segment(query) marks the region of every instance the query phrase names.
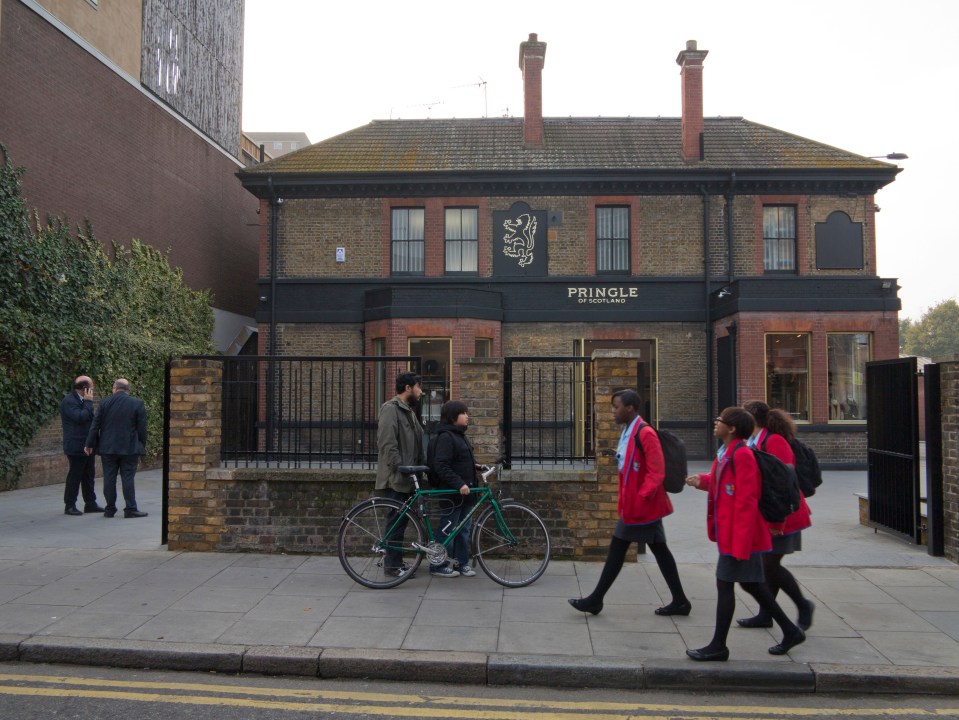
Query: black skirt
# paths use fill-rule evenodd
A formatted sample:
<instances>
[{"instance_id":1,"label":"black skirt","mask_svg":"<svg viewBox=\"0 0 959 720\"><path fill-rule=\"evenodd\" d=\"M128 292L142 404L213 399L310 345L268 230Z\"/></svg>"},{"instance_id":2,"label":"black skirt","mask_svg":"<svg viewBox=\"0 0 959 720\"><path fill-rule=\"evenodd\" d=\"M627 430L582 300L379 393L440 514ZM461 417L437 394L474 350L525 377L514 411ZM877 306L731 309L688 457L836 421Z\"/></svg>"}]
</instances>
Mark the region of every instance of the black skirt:
<instances>
[{"instance_id":1,"label":"black skirt","mask_svg":"<svg viewBox=\"0 0 959 720\"><path fill-rule=\"evenodd\" d=\"M644 543L648 545L658 543L665 543L666 539L662 518L649 524L637 525L626 524L620 519L614 532L614 537L627 542L633 542Z\"/></svg>"},{"instance_id":2,"label":"black skirt","mask_svg":"<svg viewBox=\"0 0 959 720\"><path fill-rule=\"evenodd\" d=\"M764 582L762 554L757 552L751 554L748 560L740 560L728 555L720 555L716 569L716 578L728 582L751 583Z\"/></svg>"},{"instance_id":3,"label":"black skirt","mask_svg":"<svg viewBox=\"0 0 959 720\"><path fill-rule=\"evenodd\" d=\"M801 531L786 535L776 535L772 536L772 553L780 555L791 554L802 550Z\"/></svg>"}]
</instances>

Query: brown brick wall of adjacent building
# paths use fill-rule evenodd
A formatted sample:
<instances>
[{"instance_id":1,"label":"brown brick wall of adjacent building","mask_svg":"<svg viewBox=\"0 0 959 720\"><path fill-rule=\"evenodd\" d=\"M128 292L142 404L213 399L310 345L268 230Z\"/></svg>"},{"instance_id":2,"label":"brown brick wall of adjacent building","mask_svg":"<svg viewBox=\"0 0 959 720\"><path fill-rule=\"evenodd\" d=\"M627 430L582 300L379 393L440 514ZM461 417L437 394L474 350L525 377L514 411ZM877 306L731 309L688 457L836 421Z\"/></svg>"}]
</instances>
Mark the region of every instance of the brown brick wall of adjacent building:
<instances>
[{"instance_id":1,"label":"brown brick wall of adjacent building","mask_svg":"<svg viewBox=\"0 0 959 720\"><path fill-rule=\"evenodd\" d=\"M213 306L248 316L255 310L257 266L257 200L243 189L235 174L240 166L18 1L0 4L0 86L3 90L0 136L14 164L27 167L22 189L28 207L67 218L73 226L89 218L99 239L108 247L110 242L128 246L133 237L162 251L170 250L170 263L183 269L185 282L194 288L213 288Z\"/></svg>"}]
</instances>

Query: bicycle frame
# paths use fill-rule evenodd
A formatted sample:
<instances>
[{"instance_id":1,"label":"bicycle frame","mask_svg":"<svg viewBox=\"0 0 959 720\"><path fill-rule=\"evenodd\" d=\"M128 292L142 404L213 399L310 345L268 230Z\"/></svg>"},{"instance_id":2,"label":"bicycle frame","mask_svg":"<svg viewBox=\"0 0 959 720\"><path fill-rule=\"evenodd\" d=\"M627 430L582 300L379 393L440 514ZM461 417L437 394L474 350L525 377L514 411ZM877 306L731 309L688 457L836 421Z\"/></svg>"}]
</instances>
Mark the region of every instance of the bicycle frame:
<instances>
[{"instance_id":1,"label":"bicycle frame","mask_svg":"<svg viewBox=\"0 0 959 720\"><path fill-rule=\"evenodd\" d=\"M460 495L459 490L449 489L421 489L418 480L414 474L413 479L415 489L414 493L404 504L403 510L397 516L393 523L386 530L382 539L383 549L410 550L410 548L392 546L386 541L391 535L396 526L403 518L412 513L417 514L425 523L428 543L438 542L425 507L424 498ZM448 548L458 534L482 508L489 504L493 507L498 527L507 537L510 543L515 543L516 539L509 528L503 520L499 504L487 479L489 472L483 475L483 486L470 489L470 494L479 496L469 511L456 526L448 531L446 539L440 543L444 548ZM414 545L412 551L422 554L427 554L427 548Z\"/></svg>"}]
</instances>

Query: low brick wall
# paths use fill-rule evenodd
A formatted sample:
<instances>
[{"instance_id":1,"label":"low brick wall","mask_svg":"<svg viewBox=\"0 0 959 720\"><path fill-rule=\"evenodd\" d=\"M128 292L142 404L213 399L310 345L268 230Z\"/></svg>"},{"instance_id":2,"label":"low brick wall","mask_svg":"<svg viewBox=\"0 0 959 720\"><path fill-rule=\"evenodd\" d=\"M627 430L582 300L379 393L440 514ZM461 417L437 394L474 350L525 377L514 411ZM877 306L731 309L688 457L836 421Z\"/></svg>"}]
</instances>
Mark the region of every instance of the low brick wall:
<instances>
[{"instance_id":1,"label":"low brick wall","mask_svg":"<svg viewBox=\"0 0 959 720\"><path fill-rule=\"evenodd\" d=\"M336 536L342 517L353 504L373 494L373 470L221 468L219 463L221 406L218 392L220 373L218 362L186 359L171 365L171 381L168 544L171 550L336 553ZM583 469L517 469L506 471L498 483L503 494L532 507L542 516L550 531L554 557L604 559L616 520L618 482L614 453L620 431L609 414L609 396L635 375L636 351L598 351L594 371L594 404L598 412L594 439L598 457L594 467ZM475 424L477 459L490 463L499 452L496 419L502 415L502 360L471 359L460 361L463 386L477 397L464 396Z\"/></svg>"},{"instance_id":2,"label":"low brick wall","mask_svg":"<svg viewBox=\"0 0 959 720\"><path fill-rule=\"evenodd\" d=\"M203 549L216 551L306 553L335 555L337 534L343 516L354 504L373 495L374 472L368 470L302 469L215 468L206 471L203 489L192 492L197 504L188 507L202 509L195 517L199 523L194 531L182 527L170 544L171 549ZM532 507L544 520L550 532L554 558L605 558L609 537L615 524L615 502L610 507L608 499L588 496L596 494L595 472L589 470L506 470L502 481L493 484L504 498L509 497ZM214 529L204 518L221 514L225 522ZM189 513L181 513L178 520L181 525L190 517Z\"/></svg>"}]
</instances>

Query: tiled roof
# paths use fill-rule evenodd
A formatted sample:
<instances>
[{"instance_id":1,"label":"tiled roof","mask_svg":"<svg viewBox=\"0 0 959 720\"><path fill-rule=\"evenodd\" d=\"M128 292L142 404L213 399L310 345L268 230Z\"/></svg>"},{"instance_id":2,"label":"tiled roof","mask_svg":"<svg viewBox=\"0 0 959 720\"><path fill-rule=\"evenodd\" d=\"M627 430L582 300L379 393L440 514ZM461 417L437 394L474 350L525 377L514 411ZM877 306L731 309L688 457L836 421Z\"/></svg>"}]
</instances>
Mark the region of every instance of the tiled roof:
<instances>
[{"instance_id":1,"label":"tiled roof","mask_svg":"<svg viewBox=\"0 0 959 720\"><path fill-rule=\"evenodd\" d=\"M241 172L242 177L268 174L415 173L448 172L586 171L755 170L791 170L810 169L889 170L896 167L740 118L705 118L705 160L688 163L681 158L681 119L675 118L544 118L545 143L541 149L523 147L523 118L491 118L479 119L379 120Z\"/></svg>"}]
</instances>

